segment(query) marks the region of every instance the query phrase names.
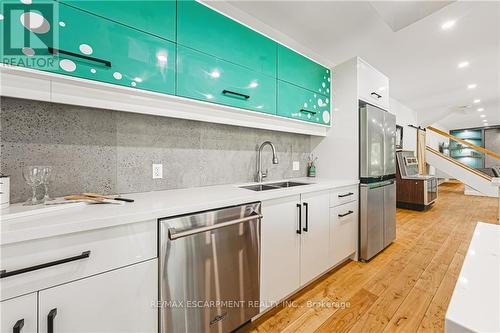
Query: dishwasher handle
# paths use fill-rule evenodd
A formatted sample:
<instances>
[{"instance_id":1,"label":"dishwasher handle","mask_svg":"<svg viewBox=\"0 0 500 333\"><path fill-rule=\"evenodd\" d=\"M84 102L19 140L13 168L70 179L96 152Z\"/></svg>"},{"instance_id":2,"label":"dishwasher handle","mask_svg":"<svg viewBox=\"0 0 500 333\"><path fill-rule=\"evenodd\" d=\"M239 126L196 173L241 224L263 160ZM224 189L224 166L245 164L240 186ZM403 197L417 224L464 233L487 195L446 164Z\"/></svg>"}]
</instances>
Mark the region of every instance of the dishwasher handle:
<instances>
[{"instance_id":1,"label":"dishwasher handle","mask_svg":"<svg viewBox=\"0 0 500 333\"><path fill-rule=\"evenodd\" d=\"M253 214L246 217L225 222L219 223L213 225L196 228L191 229L184 231L177 232L174 228L168 228L168 236L170 240L174 240L180 238L185 237L204 232L210 231L216 229L241 223L263 218L263 215L259 214Z\"/></svg>"}]
</instances>

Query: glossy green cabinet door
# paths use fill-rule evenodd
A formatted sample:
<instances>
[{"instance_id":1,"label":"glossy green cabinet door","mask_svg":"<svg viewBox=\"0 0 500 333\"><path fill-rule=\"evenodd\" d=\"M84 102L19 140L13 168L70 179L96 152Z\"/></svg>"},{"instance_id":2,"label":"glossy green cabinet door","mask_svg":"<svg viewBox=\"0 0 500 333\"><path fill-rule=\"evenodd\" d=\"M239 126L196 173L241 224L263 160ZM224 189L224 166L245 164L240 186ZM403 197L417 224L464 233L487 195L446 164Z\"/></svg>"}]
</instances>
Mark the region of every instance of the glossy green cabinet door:
<instances>
[{"instance_id":1,"label":"glossy green cabinet door","mask_svg":"<svg viewBox=\"0 0 500 333\"><path fill-rule=\"evenodd\" d=\"M45 43L37 43L37 49L32 44L27 50L21 49L21 53L26 54L24 58L40 65L34 68L57 73L103 82L171 94L175 93L175 44L107 20L95 16L63 4L59 4L58 21L47 19L46 25L49 31L34 29L29 33L35 37L49 35L54 32L54 40L47 39ZM19 26L13 38L20 38L27 30L19 20L13 23Z\"/></svg>"},{"instance_id":2,"label":"glossy green cabinet door","mask_svg":"<svg viewBox=\"0 0 500 333\"><path fill-rule=\"evenodd\" d=\"M104 1L98 0L58 0L61 2L128 26L175 42L176 30L176 0L108 0Z\"/></svg>"},{"instance_id":3,"label":"glossy green cabinet door","mask_svg":"<svg viewBox=\"0 0 500 333\"><path fill-rule=\"evenodd\" d=\"M178 1L178 11L177 42L182 45L204 52L222 59L248 68L276 78L276 50L277 44L270 39L211 9L193 0L186 1Z\"/></svg>"},{"instance_id":4,"label":"glossy green cabinet door","mask_svg":"<svg viewBox=\"0 0 500 333\"><path fill-rule=\"evenodd\" d=\"M286 82L278 81L278 105L277 114L281 116L321 124L326 125L330 124L330 101L329 97L295 86Z\"/></svg>"},{"instance_id":5,"label":"glossy green cabinet door","mask_svg":"<svg viewBox=\"0 0 500 333\"><path fill-rule=\"evenodd\" d=\"M241 108L272 114L276 114L276 80L265 75L188 48L178 46L177 53L177 95L184 97Z\"/></svg>"},{"instance_id":6,"label":"glossy green cabinet door","mask_svg":"<svg viewBox=\"0 0 500 333\"><path fill-rule=\"evenodd\" d=\"M326 96L330 96L330 70L303 56L279 44L278 49L278 79L288 82L321 94Z\"/></svg>"}]
</instances>

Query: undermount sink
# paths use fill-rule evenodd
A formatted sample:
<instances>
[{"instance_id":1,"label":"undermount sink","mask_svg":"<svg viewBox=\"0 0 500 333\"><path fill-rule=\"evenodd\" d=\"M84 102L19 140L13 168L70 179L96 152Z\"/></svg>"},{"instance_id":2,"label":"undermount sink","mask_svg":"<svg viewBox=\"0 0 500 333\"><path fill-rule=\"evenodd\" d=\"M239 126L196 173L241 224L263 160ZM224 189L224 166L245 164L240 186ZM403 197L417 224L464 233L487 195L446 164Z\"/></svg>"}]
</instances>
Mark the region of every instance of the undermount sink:
<instances>
[{"instance_id":1,"label":"undermount sink","mask_svg":"<svg viewBox=\"0 0 500 333\"><path fill-rule=\"evenodd\" d=\"M240 188L248 189L254 191L263 191L276 189L292 187L305 185L309 185L312 183L305 183L289 181L284 181L286 182L280 182L265 184L261 184L245 186L241 186Z\"/></svg>"}]
</instances>

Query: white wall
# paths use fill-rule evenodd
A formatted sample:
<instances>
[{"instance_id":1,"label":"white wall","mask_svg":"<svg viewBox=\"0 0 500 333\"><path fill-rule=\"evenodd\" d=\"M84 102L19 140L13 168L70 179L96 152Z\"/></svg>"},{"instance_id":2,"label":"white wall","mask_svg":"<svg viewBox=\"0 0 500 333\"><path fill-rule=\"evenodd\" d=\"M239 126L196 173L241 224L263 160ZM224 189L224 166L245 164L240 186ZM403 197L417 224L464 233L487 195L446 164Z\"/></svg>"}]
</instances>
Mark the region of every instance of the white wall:
<instances>
[{"instance_id":1,"label":"white wall","mask_svg":"<svg viewBox=\"0 0 500 333\"><path fill-rule=\"evenodd\" d=\"M448 143L449 141L448 139L432 131L428 130L426 133L426 141L427 145L436 150L439 150L439 145L442 141ZM453 178L441 170L437 169L433 166L430 167L429 173L436 176L438 178L448 179L449 178ZM449 129L441 124L435 123L431 125L431 126L445 132L449 133Z\"/></svg>"},{"instance_id":2,"label":"white wall","mask_svg":"<svg viewBox=\"0 0 500 333\"><path fill-rule=\"evenodd\" d=\"M416 142L417 138L416 129L410 127L407 125L413 125L418 126L417 117L417 113L400 102L394 98L390 98L390 112L396 115L396 124L403 127L403 149L416 151Z\"/></svg>"}]
</instances>

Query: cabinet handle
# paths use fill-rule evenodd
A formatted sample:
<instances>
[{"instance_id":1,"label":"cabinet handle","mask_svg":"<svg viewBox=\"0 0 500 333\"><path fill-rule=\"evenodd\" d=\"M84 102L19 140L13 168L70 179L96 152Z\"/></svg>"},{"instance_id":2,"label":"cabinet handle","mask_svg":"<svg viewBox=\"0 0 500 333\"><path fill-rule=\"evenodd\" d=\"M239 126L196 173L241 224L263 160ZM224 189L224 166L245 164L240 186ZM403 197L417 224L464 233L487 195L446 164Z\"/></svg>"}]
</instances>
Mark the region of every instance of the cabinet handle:
<instances>
[{"instance_id":1,"label":"cabinet handle","mask_svg":"<svg viewBox=\"0 0 500 333\"><path fill-rule=\"evenodd\" d=\"M375 92L372 92L371 95L376 97L378 99L382 97L381 95Z\"/></svg>"},{"instance_id":2,"label":"cabinet handle","mask_svg":"<svg viewBox=\"0 0 500 333\"><path fill-rule=\"evenodd\" d=\"M248 95L246 95L241 93L235 92L228 90L224 90L223 89L222 94L227 95L232 95L243 98L243 99L247 100L251 97Z\"/></svg>"},{"instance_id":3,"label":"cabinet handle","mask_svg":"<svg viewBox=\"0 0 500 333\"><path fill-rule=\"evenodd\" d=\"M338 217L344 217L349 215L355 212L351 211L350 209L347 213L343 214L338 214Z\"/></svg>"},{"instance_id":4,"label":"cabinet handle","mask_svg":"<svg viewBox=\"0 0 500 333\"><path fill-rule=\"evenodd\" d=\"M314 111L313 111L305 109L300 109L300 113L301 112L309 113L314 115L318 112Z\"/></svg>"},{"instance_id":5,"label":"cabinet handle","mask_svg":"<svg viewBox=\"0 0 500 333\"><path fill-rule=\"evenodd\" d=\"M47 316L47 333L53 333L54 331L54 320L57 314L57 308L51 309Z\"/></svg>"},{"instance_id":6,"label":"cabinet handle","mask_svg":"<svg viewBox=\"0 0 500 333\"><path fill-rule=\"evenodd\" d=\"M84 251L79 255L58 260L33 266L12 271L0 270L0 279L8 277L33 271L54 266L61 264L67 263L73 261L84 259L90 257L90 251Z\"/></svg>"},{"instance_id":7,"label":"cabinet handle","mask_svg":"<svg viewBox=\"0 0 500 333\"><path fill-rule=\"evenodd\" d=\"M111 62L109 61L97 58L79 54L68 51L57 49L50 47L48 47L48 52L53 55L58 54L64 54L70 56L79 58L90 61L99 63L107 67L111 67Z\"/></svg>"},{"instance_id":8,"label":"cabinet handle","mask_svg":"<svg viewBox=\"0 0 500 333\"><path fill-rule=\"evenodd\" d=\"M305 227L303 229L304 232L308 232L308 203L304 202L303 204L305 208Z\"/></svg>"},{"instance_id":9,"label":"cabinet handle","mask_svg":"<svg viewBox=\"0 0 500 333\"><path fill-rule=\"evenodd\" d=\"M13 333L20 333L22 328L23 328L24 324L24 319L21 319L17 321L13 327Z\"/></svg>"},{"instance_id":10,"label":"cabinet handle","mask_svg":"<svg viewBox=\"0 0 500 333\"><path fill-rule=\"evenodd\" d=\"M355 193L350 192L349 193L343 194L339 194L338 197L341 198L353 195Z\"/></svg>"},{"instance_id":11,"label":"cabinet handle","mask_svg":"<svg viewBox=\"0 0 500 333\"><path fill-rule=\"evenodd\" d=\"M296 229L297 234L302 234L302 208L301 204L297 204L298 212L298 219L299 225L297 231Z\"/></svg>"}]
</instances>

